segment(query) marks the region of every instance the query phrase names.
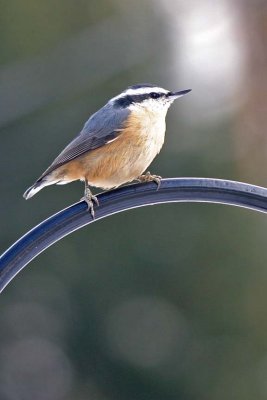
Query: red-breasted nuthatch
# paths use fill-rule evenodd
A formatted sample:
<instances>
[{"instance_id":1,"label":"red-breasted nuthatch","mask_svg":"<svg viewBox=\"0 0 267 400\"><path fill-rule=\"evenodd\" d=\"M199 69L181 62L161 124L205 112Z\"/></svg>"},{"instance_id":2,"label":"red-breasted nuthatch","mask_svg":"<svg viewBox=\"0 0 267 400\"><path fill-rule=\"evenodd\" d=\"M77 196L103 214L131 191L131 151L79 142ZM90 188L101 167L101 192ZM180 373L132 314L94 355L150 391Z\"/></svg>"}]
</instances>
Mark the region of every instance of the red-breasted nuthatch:
<instances>
[{"instance_id":1,"label":"red-breasted nuthatch","mask_svg":"<svg viewBox=\"0 0 267 400\"><path fill-rule=\"evenodd\" d=\"M92 193L89 186L99 187L105 189L110 189L134 180L145 181L155 181L159 187L160 177L149 173L143 174L152 161L161 149L164 142L165 132L165 117L168 109L174 100L188 93L191 89L184 90L176 92L172 92L151 84L138 84L128 88L120 94L108 101L106 105L90 117L79 134L58 156L41 176L24 194L25 199L30 198L45 186L56 184L64 184L77 180L85 181L84 198L93 217L94 211L93 203L98 204L98 200Z\"/></svg>"}]
</instances>

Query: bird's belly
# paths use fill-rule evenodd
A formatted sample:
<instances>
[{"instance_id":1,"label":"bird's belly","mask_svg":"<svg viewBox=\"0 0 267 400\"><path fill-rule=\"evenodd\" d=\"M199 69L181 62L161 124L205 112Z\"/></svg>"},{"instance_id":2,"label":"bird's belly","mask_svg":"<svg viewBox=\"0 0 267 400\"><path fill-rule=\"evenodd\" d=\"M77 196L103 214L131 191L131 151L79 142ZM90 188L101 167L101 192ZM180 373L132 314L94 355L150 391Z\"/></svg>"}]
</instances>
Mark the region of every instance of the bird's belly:
<instances>
[{"instance_id":1,"label":"bird's belly","mask_svg":"<svg viewBox=\"0 0 267 400\"><path fill-rule=\"evenodd\" d=\"M121 148L118 146L115 150L110 148L102 149L102 151L95 155L91 154L90 160L88 156L87 172L86 178L91 185L108 189L110 188L119 186L135 179L143 173L153 160L158 152L152 144L147 143L140 147L135 144L130 144Z\"/></svg>"},{"instance_id":2,"label":"bird's belly","mask_svg":"<svg viewBox=\"0 0 267 400\"><path fill-rule=\"evenodd\" d=\"M127 182L134 180L144 172L153 160L160 150L164 141L165 125L162 125L161 129L152 129L148 132L143 130L143 134L140 136L140 130L137 134L135 130L127 129L113 141L99 148L89 152L75 160L71 161L68 165L68 171L67 175L70 180L81 179L86 179L90 185L107 189L119 186Z\"/></svg>"}]
</instances>

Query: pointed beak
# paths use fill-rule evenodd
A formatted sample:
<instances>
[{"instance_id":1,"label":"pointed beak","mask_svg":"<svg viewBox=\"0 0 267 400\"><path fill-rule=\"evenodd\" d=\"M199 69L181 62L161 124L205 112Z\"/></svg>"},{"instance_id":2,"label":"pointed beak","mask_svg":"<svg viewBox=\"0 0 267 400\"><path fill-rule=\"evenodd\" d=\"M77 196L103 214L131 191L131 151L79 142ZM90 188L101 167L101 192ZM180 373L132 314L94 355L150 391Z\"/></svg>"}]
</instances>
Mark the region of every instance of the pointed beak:
<instances>
[{"instance_id":1,"label":"pointed beak","mask_svg":"<svg viewBox=\"0 0 267 400\"><path fill-rule=\"evenodd\" d=\"M169 97L173 100L174 100L185 95L191 91L193 89L188 89L184 90L176 92L171 92L168 94L168 98Z\"/></svg>"}]
</instances>

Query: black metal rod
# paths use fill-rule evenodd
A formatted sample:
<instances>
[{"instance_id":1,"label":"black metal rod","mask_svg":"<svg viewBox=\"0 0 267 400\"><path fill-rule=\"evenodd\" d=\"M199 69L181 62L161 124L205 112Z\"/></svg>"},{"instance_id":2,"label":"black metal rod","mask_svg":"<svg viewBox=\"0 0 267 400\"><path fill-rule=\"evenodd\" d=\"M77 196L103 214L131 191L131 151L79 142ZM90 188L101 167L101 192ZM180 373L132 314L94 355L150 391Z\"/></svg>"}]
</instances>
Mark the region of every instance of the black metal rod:
<instances>
[{"instance_id":1,"label":"black metal rod","mask_svg":"<svg viewBox=\"0 0 267 400\"><path fill-rule=\"evenodd\" d=\"M86 203L82 201L67 208L50 217L32 229L6 250L0 258L0 293L7 284L34 258L54 243L72 232L86 225L97 221L102 218L130 209L155 204L177 202L204 202L225 204L242 207L262 212L267 212L267 189L249 184L226 180L203 178L174 178L170 179L163 179L159 191L154 183L133 184L110 191L98 194L99 206L95 207L95 219L93 220L87 209Z\"/></svg>"}]
</instances>

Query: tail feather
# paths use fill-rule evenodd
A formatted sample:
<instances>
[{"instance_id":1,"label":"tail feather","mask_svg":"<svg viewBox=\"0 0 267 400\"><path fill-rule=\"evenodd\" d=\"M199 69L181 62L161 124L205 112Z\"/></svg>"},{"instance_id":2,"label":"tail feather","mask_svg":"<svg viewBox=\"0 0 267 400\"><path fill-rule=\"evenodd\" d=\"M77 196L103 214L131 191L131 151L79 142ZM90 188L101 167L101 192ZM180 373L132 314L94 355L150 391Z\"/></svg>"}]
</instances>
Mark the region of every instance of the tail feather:
<instances>
[{"instance_id":1,"label":"tail feather","mask_svg":"<svg viewBox=\"0 0 267 400\"><path fill-rule=\"evenodd\" d=\"M35 182L32 186L27 189L23 195L23 196L26 200L32 197L44 187L50 185L54 183L55 182L48 181L43 179Z\"/></svg>"}]
</instances>

